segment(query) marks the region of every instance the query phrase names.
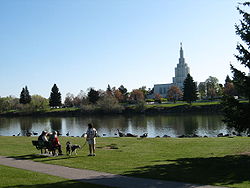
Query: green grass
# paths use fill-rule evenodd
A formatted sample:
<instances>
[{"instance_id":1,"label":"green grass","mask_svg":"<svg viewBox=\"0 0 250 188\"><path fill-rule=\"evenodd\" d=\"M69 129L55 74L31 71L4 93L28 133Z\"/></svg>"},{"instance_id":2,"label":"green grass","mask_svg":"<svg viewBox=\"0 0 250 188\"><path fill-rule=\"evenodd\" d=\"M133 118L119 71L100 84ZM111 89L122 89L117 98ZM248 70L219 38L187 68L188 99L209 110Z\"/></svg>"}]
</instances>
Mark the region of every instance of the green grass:
<instances>
[{"instance_id":1,"label":"green grass","mask_svg":"<svg viewBox=\"0 0 250 188\"><path fill-rule=\"evenodd\" d=\"M11 156L21 159L28 159L48 163L78 168L89 169L117 174L140 177L186 182L203 184L218 185L232 187L250 187L250 155L243 155L242 153L250 152L250 138L246 137L224 138L148 138L144 139L136 138L97 138L97 157L87 157L88 152L86 146L81 150L79 150L77 156L64 156L42 158L34 154L40 153L30 142L37 137L0 137L0 155ZM83 138L59 137L65 152L65 143L69 140L73 143L77 143L83 145L85 141ZM5 146L8 142L8 147Z\"/></svg>"},{"instance_id":2,"label":"green grass","mask_svg":"<svg viewBox=\"0 0 250 188\"><path fill-rule=\"evenodd\" d=\"M24 170L0 165L0 183L1 181L0 187L22 188L48 188L52 187L59 188L68 188L68 187L72 188L85 187L91 188L106 187L104 186L96 185L87 183L79 182L58 177L40 173Z\"/></svg>"}]
</instances>

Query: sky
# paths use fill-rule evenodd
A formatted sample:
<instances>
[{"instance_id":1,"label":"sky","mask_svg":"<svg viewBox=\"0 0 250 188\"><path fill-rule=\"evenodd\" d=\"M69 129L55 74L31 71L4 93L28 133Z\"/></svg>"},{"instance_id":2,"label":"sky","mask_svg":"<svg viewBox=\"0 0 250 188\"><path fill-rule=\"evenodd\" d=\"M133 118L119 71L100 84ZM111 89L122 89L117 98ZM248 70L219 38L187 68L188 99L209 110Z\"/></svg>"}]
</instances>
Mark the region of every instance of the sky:
<instances>
[{"instance_id":1,"label":"sky","mask_svg":"<svg viewBox=\"0 0 250 188\"><path fill-rule=\"evenodd\" d=\"M241 40L235 33L235 23L239 24L241 17L236 9L240 0L153 0L0 0L0 97L12 95L19 97L23 87L27 86L31 95L37 94L48 98L55 82L64 98L68 92L76 95L82 90L86 92L89 87L106 90L108 84L112 87L118 87L123 84L129 91L144 86L151 88L156 84L172 83L172 79L179 57L180 41L183 45L184 57L190 69L191 76L198 82L204 81L210 76L218 77L220 83L224 83L227 74L231 76L230 63L242 70L248 72L244 67L240 66L234 56L237 52L236 46Z\"/></svg>"}]
</instances>

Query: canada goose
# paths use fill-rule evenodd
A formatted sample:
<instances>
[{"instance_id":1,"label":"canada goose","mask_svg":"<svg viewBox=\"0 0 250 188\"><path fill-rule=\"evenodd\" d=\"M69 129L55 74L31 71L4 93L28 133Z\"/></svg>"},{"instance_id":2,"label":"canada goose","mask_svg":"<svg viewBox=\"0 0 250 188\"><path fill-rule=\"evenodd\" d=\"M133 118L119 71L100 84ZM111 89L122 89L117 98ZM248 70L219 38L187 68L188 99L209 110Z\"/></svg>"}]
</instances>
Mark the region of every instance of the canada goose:
<instances>
[{"instance_id":1,"label":"canada goose","mask_svg":"<svg viewBox=\"0 0 250 188\"><path fill-rule=\"evenodd\" d=\"M138 135L132 134L131 133L127 133L126 136L127 137L138 137Z\"/></svg>"},{"instance_id":2,"label":"canada goose","mask_svg":"<svg viewBox=\"0 0 250 188\"><path fill-rule=\"evenodd\" d=\"M38 135L38 133L33 131L33 133L32 131L33 135Z\"/></svg>"},{"instance_id":3,"label":"canada goose","mask_svg":"<svg viewBox=\"0 0 250 188\"><path fill-rule=\"evenodd\" d=\"M148 135L148 133L145 133L139 137L143 138L146 138Z\"/></svg>"},{"instance_id":4,"label":"canada goose","mask_svg":"<svg viewBox=\"0 0 250 188\"><path fill-rule=\"evenodd\" d=\"M28 136L28 137L32 135L32 133L27 130L26 132L26 136Z\"/></svg>"},{"instance_id":5,"label":"canada goose","mask_svg":"<svg viewBox=\"0 0 250 188\"><path fill-rule=\"evenodd\" d=\"M121 137L125 137L125 134L119 131L119 129L117 129L119 137L120 136Z\"/></svg>"},{"instance_id":6,"label":"canada goose","mask_svg":"<svg viewBox=\"0 0 250 188\"><path fill-rule=\"evenodd\" d=\"M66 136L69 136L70 134L69 130L66 134Z\"/></svg>"}]
</instances>

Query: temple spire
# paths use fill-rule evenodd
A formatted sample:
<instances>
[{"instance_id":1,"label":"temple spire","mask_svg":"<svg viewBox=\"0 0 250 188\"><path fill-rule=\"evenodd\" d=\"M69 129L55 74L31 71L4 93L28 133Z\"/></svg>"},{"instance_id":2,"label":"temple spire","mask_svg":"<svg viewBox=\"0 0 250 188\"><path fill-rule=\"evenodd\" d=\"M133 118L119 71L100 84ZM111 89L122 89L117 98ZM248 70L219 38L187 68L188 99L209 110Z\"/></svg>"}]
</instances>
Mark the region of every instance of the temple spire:
<instances>
[{"instance_id":1,"label":"temple spire","mask_svg":"<svg viewBox=\"0 0 250 188\"><path fill-rule=\"evenodd\" d=\"M183 63L185 62L181 59L184 59L183 51L182 46L182 41L180 44L180 62L184 62Z\"/></svg>"}]
</instances>

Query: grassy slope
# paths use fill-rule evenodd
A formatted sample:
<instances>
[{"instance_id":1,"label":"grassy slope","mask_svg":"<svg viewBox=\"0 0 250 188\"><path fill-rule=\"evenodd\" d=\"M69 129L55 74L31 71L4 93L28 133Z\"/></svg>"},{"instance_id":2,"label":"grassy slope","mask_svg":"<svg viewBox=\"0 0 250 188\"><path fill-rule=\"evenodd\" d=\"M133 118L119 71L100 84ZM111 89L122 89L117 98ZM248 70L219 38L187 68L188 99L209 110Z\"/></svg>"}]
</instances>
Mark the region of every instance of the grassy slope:
<instances>
[{"instance_id":1,"label":"grassy slope","mask_svg":"<svg viewBox=\"0 0 250 188\"><path fill-rule=\"evenodd\" d=\"M0 187L22 188L48 188L52 187L61 188L66 188L70 187L71 188L84 187L93 188L102 187L102 186L85 183L64 179L59 177L51 176L46 174L38 173L20 169L4 166L0 165L0 183L1 181Z\"/></svg>"},{"instance_id":2,"label":"grassy slope","mask_svg":"<svg viewBox=\"0 0 250 188\"><path fill-rule=\"evenodd\" d=\"M31 140L37 138L19 137L0 137L0 155L10 156L14 156L18 158L31 159L48 163L80 168L90 169L132 176L162 179L205 184L229 186L234 187L250 187L250 155L239 155L244 152L250 152L250 138L159 138L148 138L144 139L134 138L97 138L97 157L87 157L87 146L78 152L78 156L67 156L44 158L39 158L33 154L40 153L31 144ZM72 143L77 143L83 145L84 141L83 138L61 137L60 138L64 150L66 141L70 139ZM110 144L119 148L117 149L109 149ZM7 148L5 143L9 143Z\"/></svg>"}]
</instances>

